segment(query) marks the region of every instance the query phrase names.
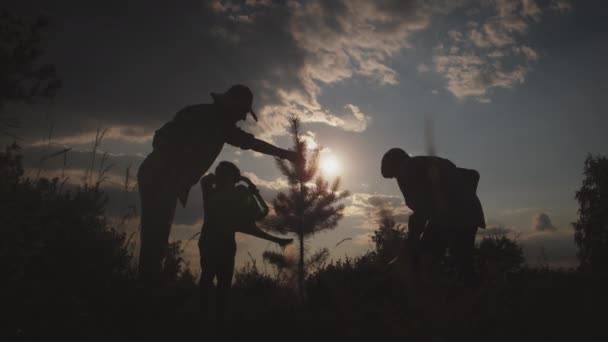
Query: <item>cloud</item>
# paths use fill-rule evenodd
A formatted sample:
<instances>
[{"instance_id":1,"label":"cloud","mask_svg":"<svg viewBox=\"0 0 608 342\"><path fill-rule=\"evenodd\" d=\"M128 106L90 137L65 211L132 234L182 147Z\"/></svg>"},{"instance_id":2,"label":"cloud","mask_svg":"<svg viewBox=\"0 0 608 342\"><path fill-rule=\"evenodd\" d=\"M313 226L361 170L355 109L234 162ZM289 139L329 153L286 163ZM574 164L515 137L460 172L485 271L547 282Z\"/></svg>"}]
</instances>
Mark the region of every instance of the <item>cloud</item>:
<instances>
[{"instance_id":1,"label":"cloud","mask_svg":"<svg viewBox=\"0 0 608 342\"><path fill-rule=\"evenodd\" d=\"M367 202L371 205L375 207L398 206L403 204L403 200L399 196L395 196L379 195L376 194L371 196L367 198Z\"/></svg>"},{"instance_id":2,"label":"cloud","mask_svg":"<svg viewBox=\"0 0 608 342\"><path fill-rule=\"evenodd\" d=\"M479 229L477 234L479 238L487 237L504 236L508 236L516 233L515 232L512 228L505 227L504 225L498 225L496 226L491 226L484 229Z\"/></svg>"},{"instance_id":3,"label":"cloud","mask_svg":"<svg viewBox=\"0 0 608 342\"><path fill-rule=\"evenodd\" d=\"M322 106L318 100L323 85L331 85L358 76L363 76L380 85L393 85L398 83L398 73L387 64L402 49L410 47L409 40L412 34L427 28L433 11L432 7L416 1L388 2L352 1L338 1L329 3L320 1L294 2L287 6L289 19L287 23L289 32L297 49L302 52L302 62L295 72L297 79L296 86L285 89L280 84L276 90L277 103L263 107L263 115L270 120L263 120L257 133L268 139L285 133L286 121L284 117L285 113L299 113L304 121L322 123L348 131L361 132L366 129L370 121L371 115L362 111L356 104L346 102L343 106L347 113L335 113Z\"/></svg>"},{"instance_id":4,"label":"cloud","mask_svg":"<svg viewBox=\"0 0 608 342\"><path fill-rule=\"evenodd\" d=\"M330 4L320 1L312 1L296 3L291 6L293 17L290 23L290 30L295 40L307 53L304 77L328 83L332 83L351 77L356 74L372 77L382 84L397 84L396 72L386 65L386 61L403 48L408 47L411 34L428 26L431 13L430 8L418 5L417 1L388 2L356 1L334 2Z\"/></svg>"},{"instance_id":5,"label":"cloud","mask_svg":"<svg viewBox=\"0 0 608 342\"><path fill-rule=\"evenodd\" d=\"M534 61L540 58L538 54L535 50L530 47L523 45L525 46L518 47L514 47L514 51L518 53L522 54L529 60Z\"/></svg>"},{"instance_id":6,"label":"cloud","mask_svg":"<svg viewBox=\"0 0 608 342\"><path fill-rule=\"evenodd\" d=\"M433 60L435 71L447 81L446 89L452 93L457 99L473 98L482 103L487 103L491 101L489 96L493 90L498 88L509 89L525 82L526 77L531 68L531 63L538 61L539 55L537 51L524 43L531 21L540 21L542 15L560 8L566 8L564 4L559 5L554 1L550 3L543 2L541 7L540 2L533 0L495 0L482 3L482 6L488 6L494 11L494 15L477 21L469 22L461 30L453 29L448 32L448 38L444 43L437 46Z\"/></svg>"},{"instance_id":7,"label":"cloud","mask_svg":"<svg viewBox=\"0 0 608 342\"><path fill-rule=\"evenodd\" d=\"M289 1L247 0L194 2L172 7L170 16L164 8L136 2L102 9L95 20L86 15L90 9L85 4L52 6L44 4L62 25L49 28L54 38L48 52L48 59L56 64L66 85L48 109L51 124L56 124L55 136L58 142L66 144L81 143L91 138L98 127L108 127L111 139L129 142L149 143L151 134L185 105L209 101L208 93L223 91L234 83L248 84L255 93L254 106L260 115L259 124L246 124L246 128L262 138L271 141L286 134L287 115L299 114L305 122L321 123L347 131L364 132L374 114L365 112L356 101L328 105L321 101L324 90L355 78L361 78L376 86L391 86L399 83L399 74L392 64L402 51L413 47L413 35L430 28L437 16L447 15L460 7L476 15L477 22L460 27L449 27L445 49L436 53L434 69L447 80L447 89L458 98L474 97L481 101L489 101L489 91L495 88L510 88L524 81L531 62L538 60L539 53L522 41L530 21L537 21L549 11L566 11L570 6L567 1L497 0L479 2L467 0L451 1L408 0L404 1ZM40 116L31 112L29 117L27 137L37 143L49 125L39 125ZM486 56L491 53L496 60L520 55L526 62L493 64ZM72 44L82 36L95 37L95 44ZM479 9L489 7L494 14L489 18L481 17ZM425 72L434 66L428 62L419 64L419 72ZM122 16L113 16L118 10Z\"/></svg>"},{"instance_id":8,"label":"cloud","mask_svg":"<svg viewBox=\"0 0 608 342\"><path fill-rule=\"evenodd\" d=\"M534 264L545 263L552 267L576 267L578 263L576 256L577 249L574 241L573 232L565 230L555 231L543 230L545 231L536 231L521 235L518 241L523 248L525 258L529 264Z\"/></svg>"},{"instance_id":9,"label":"cloud","mask_svg":"<svg viewBox=\"0 0 608 342\"><path fill-rule=\"evenodd\" d=\"M265 180L259 177L253 172L246 171L241 173L250 179L256 186L268 189L269 190L282 191L288 189L288 182L284 177L275 179L271 181Z\"/></svg>"},{"instance_id":10,"label":"cloud","mask_svg":"<svg viewBox=\"0 0 608 342\"><path fill-rule=\"evenodd\" d=\"M538 210L538 209L531 207L524 207L520 208L514 208L506 209L499 211L500 215L518 215L532 212Z\"/></svg>"},{"instance_id":11,"label":"cloud","mask_svg":"<svg viewBox=\"0 0 608 342\"><path fill-rule=\"evenodd\" d=\"M324 87L355 77L363 77L380 86L398 84L398 73L388 64L400 50L410 47L411 35L427 28L435 7L419 1L370 2L366 1L291 1L284 3L248 0L244 1L212 1L195 5L177 6L171 16L154 6L135 6L122 10L124 20L116 17L104 23L93 21L84 25L81 18L86 9L79 6L63 11L57 8L58 21L67 23L57 36L58 46L52 47L51 52L64 58L56 63L66 79L66 87L60 95L53 111L52 120L68 126L57 132L57 142L68 144L84 142L92 137L97 127L109 127L109 138L127 141L149 142L152 132L182 107L197 101L205 101L205 93L222 91L232 83L245 83L254 90L256 110L261 114L260 124L246 127L267 141L286 134L288 114L299 114L303 121L321 123L347 131L362 132L368 127L371 115L361 110L357 103L341 103L343 111L332 111L318 101ZM96 46L76 46L72 44L74 32L97 37ZM121 46L110 31L123 32L122 38L133 46ZM107 81L118 69L121 81L119 85ZM158 54L157 46L170 46L172 54ZM93 56L77 63L64 56ZM101 59L105 51L113 51L111 58Z\"/></svg>"},{"instance_id":12,"label":"cloud","mask_svg":"<svg viewBox=\"0 0 608 342\"><path fill-rule=\"evenodd\" d=\"M373 232L367 232L355 236L352 241L355 245L364 246L371 246L372 244L372 240Z\"/></svg>"},{"instance_id":13,"label":"cloud","mask_svg":"<svg viewBox=\"0 0 608 342\"><path fill-rule=\"evenodd\" d=\"M255 96L254 104L262 120L256 125L248 124L246 128L267 141L286 134L288 114L299 114L303 121L321 123L347 131L362 132L368 127L373 113L367 113L353 100L337 104L338 111L331 109L319 100L325 88L359 76L378 86L391 86L399 83L399 75L391 65L402 50L412 47L412 36L428 28L434 15L443 15L469 1L368 1L362 0L325 2L320 0L277 2L262 0L193 2L173 7L170 14L158 6L129 4L98 13L101 18L120 9L121 16L108 15L108 20L87 20L88 7L83 4L67 8L53 7L56 21L63 23L60 29L52 28L55 39L49 50L49 59L55 61L66 85L53 104L49 120L63 127L56 131L57 142L68 144L83 142L91 138L98 127L109 127L112 139L130 142L148 142L154 130L167 121L181 108L192 103L209 101L208 92L224 91L232 83L243 83L251 86ZM72 44L80 35L96 37L95 44ZM38 137L43 136L46 126L27 133ZM114 39L119 32L122 40Z\"/></svg>"},{"instance_id":14,"label":"cloud","mask_svg":"<svg viewBox=\"0 0 608 342\"><path fill-rule=\"evenodd\" d=\"M34 177L38 175L49 178L69 178L68 183L78 185L82 185L83 179L88 170L93 170L92 174L89 173L91 179L96 180L99 175L100 168L106 169L104 173L106 178L105 183L121 186L124 184L128 169L131 184L136 184L136 172L143 158L139 155L119 154L109 153L98 150L95 156L95 166L93 167L93 156L92 151L88 151L76 149L72 149L58 155L56 155L58 152L65 151L65 146L61 145L52 144L41 146L31 146L23 148L22 152L24 156L23 161L27 176Z\"/></svg>"},{"instance_id":15,"label":"cloud","mask_svg":"<svg viewBox=\"0 0 608 342\"><path fill-rule=\"evenodd\" d=\"M344 215L353 218L357 218L362 221L354 228L364 229L368 230L377 228L377 219L381 210L387 210L391 211L394 218L398 223L406 223L411 211L410 209L406 207L402 197L382 194L354 193L347 200Z\"/></svg>"},{"instance_id":16,"label":"cloud","mask_svg":"<svg viewBox=\"0 0 608 342\"><path fill-rule=\"evenodd\" d=\"M154 131L153 129L149 127L132 125L133 126L113 126L105 129L105 133L103 136L103 140L116 140L135 143L151 143ZM84 132L70 132L57 137L51 137L52 144L69 145L75 145L92 144L95 140L97 131L88 131ZM48 144L48 139L42 139L40 140L35 140L28 145L32 146L44 146ZM104 131L104 129L100 129L100 133Z\"/></svg>"},{"instance_id":17,"label":"cloud","mask_svg":"<svg viewBox=\"0 0 608 342\"><path fill-rule=\"evenodd\" d=\"M572 9L571 1L569 0L553 0L551 4L551 8L558 11L562 12L566 12Z\"/></svg>"},{"instance_id":18,"label":"cloud","mask_svg":"<svg viewBox=\"0 0 608 342\"><path fill-rule=\"evenodd\" d=\"M533 229L536 231L556 231L557 229L552 223L550 218L547 214L543 213L540 213L533 217Z\"/></svg>"},{"instance_id":19,"label":"cloud","mask_svg":"<svg viewBox=\"0 0 608 342\"><path fill-rule=\"evenodd\" d=\"M421 73L429 72L431 69L427 64L423 63L422 63L417 66L417 69L420 74Z\"/></svg>"},{"instance_id":20,"label":"cloud","mask_svg":"<svg viewBox=\"0 0 608 342\"><path fill-rule=\"evenodd\" d=\"M485 229L479 229L477 233L477 238L482 239L486 237L496 237L505 236L513 240L522 247L523 253L527 263L531 265L537 265L541 264L553 267L573 267L577 266L576 249L572 230L557 230L548 228L553 226L547 216L537 221L537 218L547 214L541 214L535 216L535 222L546 229L542 230L535 229L531 230L520 230L513 226L507 226L501 223L497 222L493 225Z\"/></svg>"}]
</instances>

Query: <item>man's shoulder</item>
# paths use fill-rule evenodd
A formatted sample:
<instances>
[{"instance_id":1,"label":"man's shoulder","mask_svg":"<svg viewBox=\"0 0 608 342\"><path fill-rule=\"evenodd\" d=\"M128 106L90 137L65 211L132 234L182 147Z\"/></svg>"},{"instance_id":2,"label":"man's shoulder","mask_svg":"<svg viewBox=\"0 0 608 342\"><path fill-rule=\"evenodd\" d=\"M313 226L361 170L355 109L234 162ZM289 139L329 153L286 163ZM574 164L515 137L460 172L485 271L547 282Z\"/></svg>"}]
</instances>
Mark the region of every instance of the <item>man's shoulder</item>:
<instances>
[{"instance_id":1,"label":"man's shoulder","mask_svg":"<svg viewBox=\"0 0 608 342\"><path fill-rule=\"evenodd\" d=\"M411 160L417 163L422 164L441 164L454 165L454 163L448 159L436 156L414 156L416 157L411 157Z\"/></svg>"},{"instance_id":2,"label":"man's shoulder","mask_svg":"<svg viewBox=\"0 0 608 342\"><path fill-rule=\"evenodd\" d=\"M410 178L418 179L427 175L431 172L438 173L449 172L456 167L452 162L444 158L433 156L417 156L411 157L401 165L400 178L407 179L412 179Z\"/></svg>"},{"instance_id":3,"label":"man's shoulder","mask_svg":"<svg viewBox=\"0 0 608 342\"><path fill-rule=\"evenodd\" d=\"M441 164L440 158L432 156L414 156L416 157L411 157L408 161L404 163L404 168L412 171L419 170L423 170L428 168L432 166Z\"/></svg>"}]
</instances>

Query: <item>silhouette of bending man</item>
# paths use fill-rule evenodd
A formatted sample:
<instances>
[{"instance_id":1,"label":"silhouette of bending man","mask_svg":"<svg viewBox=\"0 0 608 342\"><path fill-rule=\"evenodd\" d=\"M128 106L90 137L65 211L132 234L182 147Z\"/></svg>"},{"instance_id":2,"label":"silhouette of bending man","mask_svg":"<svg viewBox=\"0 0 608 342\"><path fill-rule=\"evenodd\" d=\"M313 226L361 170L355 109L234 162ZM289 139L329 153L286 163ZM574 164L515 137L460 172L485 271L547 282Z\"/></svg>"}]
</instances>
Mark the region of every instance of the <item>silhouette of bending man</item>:
<instances>
[{"instance_id":1,"label":"silhouette of bending man","mask_svg":"<svg viewBox=\"0 0 608 342\"><path fill-rule=\"evenodd\" d=\"M255 185L247 178L241 176L240 171L233 163L223 161L217 166L215 174L208 174L201 179L201 186L203 191L204 211L204 222L199 240L200 264L201 264L200 291L201 309L205 317L208 312L208 302L210 290L213 286L213 279L217 278L216 317L220 327L224 321L234 268L236 250L235 233L237 231L245 233L271 241L283 246L291 243L294 239L286 239L273 236L259 229L255 224L255 220L260 220L267 216L269 209ZM236 184L241 181L247 183L248 187Z\"/></svg>"},{"instance_id":2,"label":"silhouette of bending man","mask_svg":"<svg viewBox=\"0 0 608 342\"><path fill-rule=\"evenodd\" d=\"M485 220L481 204L476 194L477 185L479 180L479 173L474 170L459 168L447 159L431 156L410 157L403 149L394 148L386 152L382 160L381 171L384 178L396 178L406 204L414 212L409 216L408 231L408 240L415 272L419 267L421 254L430 255L432 264L438 264L449 248L459 275L468 281L473 273L473 254L475 235L478 228L485 228Z\"/></svg>"},{"instance_id":3,"label":"silhouette of bending man","mask_svg":"<svg viewBox=\"0 0 608 342\"><path fill-rule=\"evenodd\" d=\"M256 138L251 134L245 132L236 126L237 121L245 120L249 112L257 122L257 117L252 109L253 93L244 85L235 85L223 94L211 93L213 103L188 106L179 111L172 120L156 131L153 140L153 151L145 158L138 171L138 182L141 201L141 247L139 261L140 277L146 281L157 282L161 280L162 268L161 264L167 250L169 236L178 198L185 207L191 186L195 184L214 162L225 143L244 149L249 149L265 154L293 161L297 158L294 152L276 147Z\"/></svg>"}]
</instances>

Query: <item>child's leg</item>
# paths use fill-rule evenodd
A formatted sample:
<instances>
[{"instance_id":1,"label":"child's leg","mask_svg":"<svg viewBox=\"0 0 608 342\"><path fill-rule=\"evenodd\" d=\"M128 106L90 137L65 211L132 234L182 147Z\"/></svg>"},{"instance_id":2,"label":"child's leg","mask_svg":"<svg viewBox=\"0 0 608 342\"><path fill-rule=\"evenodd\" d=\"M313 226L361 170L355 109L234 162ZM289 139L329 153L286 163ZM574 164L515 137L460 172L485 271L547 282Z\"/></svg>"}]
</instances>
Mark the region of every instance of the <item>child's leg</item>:
<instances>
[{"instance_id":1,"label":"child's leg","mask_svg":"<svg viewBox=\"0 0 608 342\"><path fill-rule=\"evenodd\" d=\"M226 316L226 311L229 304L229 296L234 269L234 254L232 257L228 256L224 256L218 263L217 282L217 292L216 315L219 329L223 328Z\"/></svg>"},{"instance_id":2,"label":"child's leg","mask_svg":"<svg viewBox=\"0 0 608 342\"><path fill-rule=\"evenodd\" d=\"M204 259L201 255L200 261L201 265L201 274L199 283L200 297L200 304L201 312L204 318L208 314L208 310L209 294L213 286L213 278L215 277L216 271L211 259L210 261L208 257Z\"/></svg>"},{"instance_id":3,"label":"child's leg","mask_svg":"<svg viewBox=\"0 0 608 342\"><path fill-rule=\"evenodd\" d=\"M255 225L255 223L250 223L252 224L245 225L244 228L237 230L240 232L244 233L276 243L282 246L284 246L292 242L293 239L282 238L274 236L265 232Z\"/></svg>"},{"instance_id":4,"label":"child's leg","mask_svg":"<svg viewBox=\"0 0 608 342\"><path fill-rule=\"evenodd\" d=\"M210 294L214 286L213 280L218 272L218 259L212 248L214 244L205 237L201 237L198 242L201 272L199 284L200 294L200 309L204 320L209 321L209 306Z\"/></svg>"}]
</instances>

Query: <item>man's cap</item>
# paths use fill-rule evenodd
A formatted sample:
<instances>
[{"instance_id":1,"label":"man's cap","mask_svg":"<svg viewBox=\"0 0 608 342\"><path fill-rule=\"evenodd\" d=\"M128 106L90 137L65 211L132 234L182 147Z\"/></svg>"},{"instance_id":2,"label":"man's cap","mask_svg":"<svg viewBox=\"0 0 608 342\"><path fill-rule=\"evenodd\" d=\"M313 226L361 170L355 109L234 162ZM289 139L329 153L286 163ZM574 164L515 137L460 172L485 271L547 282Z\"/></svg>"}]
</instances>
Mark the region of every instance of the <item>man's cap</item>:
<instances>
[{"instance_id":1,"label":"man's cap","mask_svg":"<svg viewBox=\"0 0 608 342\"><path fill-rule=\"evenodd\" d=\"M258 117L252 108L253 94L249 88L241 84L231 86L225 93L211 93L212 98L217 102L223 104L229 105L234 107L245 112L249 112L257 123Z\"/></svg>"}]
</instances>

